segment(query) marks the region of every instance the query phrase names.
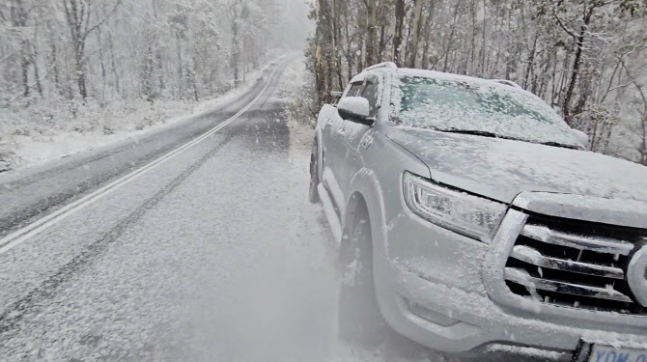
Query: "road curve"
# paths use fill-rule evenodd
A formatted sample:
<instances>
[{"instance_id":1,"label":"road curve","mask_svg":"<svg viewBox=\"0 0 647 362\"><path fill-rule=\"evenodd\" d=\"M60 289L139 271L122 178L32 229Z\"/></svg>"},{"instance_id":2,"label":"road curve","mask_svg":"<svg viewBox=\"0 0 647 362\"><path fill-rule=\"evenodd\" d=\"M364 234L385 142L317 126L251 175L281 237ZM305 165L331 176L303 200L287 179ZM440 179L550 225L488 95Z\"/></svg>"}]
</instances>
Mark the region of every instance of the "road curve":
<instances>
[{"instance_id":1,"label":"road curve","mask_svg":"<svg viewBox=\"0 0 647 362\"><path fill-rule=\"evenodd\" d=\"M335 295L336 279L334 248L320 209L307 201L309 150L293 146L289 128L281 117L282 104L274 97L283 64L272 78L264 77L269 83L265 93L240 118L143 175L55 223L0 256L0 361L209 361L328 360L334 344ZM49 213L81 197L74 190L86 195L220 124L258 95L263 83L228 107L131 145L123 145L111 151L68 160L52 168L29 174L26 178L9 180L13 186L0 193L1 200L14 200L11 209L3 207L4 219L13 230L37 217L25 211L12 221L7 216L42 205Z\"/></svg>"},{"instance_id":2,"label":"road curve","mask_svg":"<svg viewBox=\"0 0 647 362\"><path fill-rule=\"evenodd\" d=\"M271 63L265 68L256 84L247 92L223 107L200 115L138 138L124 141L115 146L108 146L93 152L78 154L41 167L0 174L0 237L13 230L26 225L61 206L85 195L93 190L118 178L124 174L137 169L166 153L188 142L237 113L259 95L275 70L280 74L286 66L285 58Z\"/></svg>"}]
</instances>

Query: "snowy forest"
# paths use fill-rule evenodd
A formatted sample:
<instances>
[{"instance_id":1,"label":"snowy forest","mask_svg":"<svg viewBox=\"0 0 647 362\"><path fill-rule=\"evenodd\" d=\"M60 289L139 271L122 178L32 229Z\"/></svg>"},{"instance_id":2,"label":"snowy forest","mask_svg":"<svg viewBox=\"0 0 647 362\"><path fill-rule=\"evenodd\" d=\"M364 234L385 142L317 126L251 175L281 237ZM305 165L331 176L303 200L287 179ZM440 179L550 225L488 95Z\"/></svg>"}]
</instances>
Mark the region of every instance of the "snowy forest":
<instances>
[{"instance_id":1,"label":"snowy forest","mask_svg":"<svg viewBox=\"0 0 647 362\"><path fill-rule=\"evenodd\" d=\"M590 149L647 165L647 63L646 59L647 33L646 1L642 0L330 0L316 0L310 16L316 23L316 31L311 38L307 51L309 69L313 72L316 86L313 90L317 104L330 101L330 91L342 90L353 75L370 65L385 61L392 61L403 67L430 69L487 78L512 80L552 105L572 127L585 131L591 137Z\"/></svg>"},{"instance_id":2,"label":"snowy forest","mask_svg":"<svg viewBox=\"0 0 647 362\"><path fill-rule=\"evenodd\" d=\"M137 97L152 101L158 98L199 98L220 91L238 81L247 70L258 67L261 59L269 47L276 45L277 35L285 33L283 16L290 1L274 0L57 0L7 0L0 3L0 60L2 64L0 78L4 106L11 102L31 103L41 98L61 97L65 99L92 97L101 100L113 97L128 98Z\"/></svg>"},{"instance_id":3,"label":"snowy forest","mask_svg":"<svg viewBox=\"0 0 647 362\"><path fill-rule=\"evenodd\" d=\"M305 32L311 22L307 17L308 6L299 0L6 0L0 3L0 172L10 156L11 142L22 142L21 137L51 138L59 132L100 132L111 134L131 125L124 125L112 120L132 117L137 129L172 115L191 112L185 106L223 93L246 79L247 73L260 67L275 54L266 54L271 49L293 49L299 51L305 46ZM294 15L295 3L305 9Z\"/></svg>"},{"instance_id":4,"label":"snowy forest","mask_svg":"<svg viewBox=\"0 0 647 362\"><path fill-rule=\"evenodd\" d=\"M151 101L161 98L192 98L196 100L233 85L251 68L257 68L262 57L277 37L272 35L284 33L280 20L290 2L275 0L190 0L182 1L160 0L9 0L0 4L0 60L2 64L0 78L4 107L9 102L35 103L40 98L56 97L106 100L112 98L141 98Z\"/></svg>"}]
</instances>

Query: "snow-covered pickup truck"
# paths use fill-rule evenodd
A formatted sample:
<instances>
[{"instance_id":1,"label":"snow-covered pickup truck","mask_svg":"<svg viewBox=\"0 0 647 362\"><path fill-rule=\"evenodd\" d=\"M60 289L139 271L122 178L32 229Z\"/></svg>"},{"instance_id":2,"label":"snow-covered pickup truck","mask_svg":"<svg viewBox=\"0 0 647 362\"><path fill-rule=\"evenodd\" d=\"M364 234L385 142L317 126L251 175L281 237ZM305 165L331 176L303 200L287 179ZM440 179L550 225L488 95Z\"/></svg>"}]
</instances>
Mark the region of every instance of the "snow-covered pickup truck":
<instances>
[{"instance_id":1,"label":"snow-covered pickup truck","mask_svg":"<svg viewBox=\"0 0 647 362\"><path fill-rule=\"evenodd\" d=\"M539 360L611 362L647 362L647 167L585 150L586 137L569 127L549 105L511 82L481 79L422 70L400 69L390 62L373 66L353 78L336 106L325 105L319 115L312 151L310 199L322 203L340 250L340 259L345 275L339 298L339 327L341 336L366 343L383 334L374 332L384 326L429 348L457 356L477 356L479 361L503 354Z\"/></svg>"}]
</instances>

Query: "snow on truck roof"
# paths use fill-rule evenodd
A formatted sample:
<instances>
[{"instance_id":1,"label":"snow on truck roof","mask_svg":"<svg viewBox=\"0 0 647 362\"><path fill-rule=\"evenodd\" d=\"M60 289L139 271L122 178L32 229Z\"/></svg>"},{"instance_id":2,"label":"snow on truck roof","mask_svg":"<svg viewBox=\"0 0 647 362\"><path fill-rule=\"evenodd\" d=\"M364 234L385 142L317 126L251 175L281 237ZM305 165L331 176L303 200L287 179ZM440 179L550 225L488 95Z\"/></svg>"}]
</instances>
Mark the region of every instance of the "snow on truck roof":
<instances>
[{"instance_id":1,"label":"snow on truck roof","mask_svg":"<svg viewBox=\"0 0 647 362\"><path fill-rule=\"evenodd\" d=\"M421 77L443 80L469 83L487 86L492 86L494 85L508 90L512 88L520 91L527 92L513 81L500 79L487 79L470 76L456 74L430 70L406 68L398 68L396 73L400 76Z\"/></svg>"},{"instance_id":2,"label":"snow on truck roof","mask_svg":"<svg viewBox=\"0 0 647 362\"><path fill-rule=\"evenodd\" d=\"M455 81L459 81L488 86L497 85L506 89L515 88L520 91L527 92L523 88L513 81L505 79L487 79L470 76L447 73L438 71L410 68L399 68L394 62L387 62L374 65L365 69L359 75L376 70L390 70L395 71L398 75L403 76L423 77L437 79Z\"/></svg>"}]
</instances>

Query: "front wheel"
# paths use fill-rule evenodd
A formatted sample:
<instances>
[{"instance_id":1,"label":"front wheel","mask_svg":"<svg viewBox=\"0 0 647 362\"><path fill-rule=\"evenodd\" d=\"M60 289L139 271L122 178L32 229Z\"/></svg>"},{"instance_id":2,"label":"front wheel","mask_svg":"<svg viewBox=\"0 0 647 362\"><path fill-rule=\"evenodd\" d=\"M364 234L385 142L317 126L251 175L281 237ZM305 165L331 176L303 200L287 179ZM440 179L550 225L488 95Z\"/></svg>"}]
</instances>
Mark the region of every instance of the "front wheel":
<instances>
[{"instance_id":1,"label":"front wheel","mask_svg":"<svg viewBox=\"0 0 647 362\"><path fill-rule=\"evenodd\" d=\"M372 246L370 224L366 213L363 209L355 221L349 236L342 243L340 254L340 266L342 274L342 280L340 288L338 304L338 320L339 336L344 341L370 348L375 347L383 342L385 333L388 329L380 313L376 298L373 276Z\"/></svg>"},{"instance_id":2,"label":"front wheel","mask_svg":"<svg viewBox=\"0 0 647 362\"><path fill-rule=\"evenodd\" d=\"M315 204L319 202L320 198L318 190L318 186L320 181L318 172L319 168L318 159L318 145L316 139L313 143L311 156L310 169L310 174L309 199L311 203Z\"/></svg>"},{"instance_id":3,"label":"front wheel","mask_svg":"<svg viewBox=\"0 0 647 362\"><path fill-rule=\"evenodd\" d=\"M385 355L394 359L427 359L431 356L439 356L426 348L400 335L388 326L379 309L375 287L373 261L371 225L368 215L368 211L365 204L360 206L355 215L352 228L343 239L340 251L340 266L342 277L338 302L338 326L339 338L343 341L369 350L380 348Z\"/></svg>"}]
</instances>

